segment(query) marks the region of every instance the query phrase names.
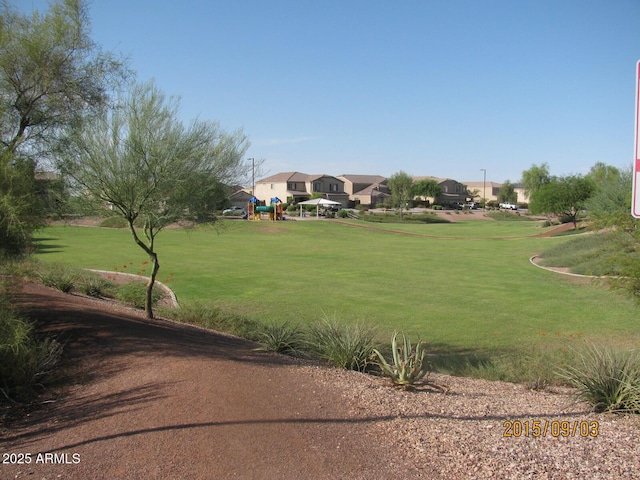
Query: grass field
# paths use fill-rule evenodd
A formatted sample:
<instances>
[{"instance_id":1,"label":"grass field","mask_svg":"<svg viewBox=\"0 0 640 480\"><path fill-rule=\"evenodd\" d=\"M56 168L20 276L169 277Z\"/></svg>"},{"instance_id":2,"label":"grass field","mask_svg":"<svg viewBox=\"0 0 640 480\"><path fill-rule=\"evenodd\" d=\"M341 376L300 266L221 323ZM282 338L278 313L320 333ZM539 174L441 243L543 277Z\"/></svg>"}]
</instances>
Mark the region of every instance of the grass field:
<instances>
[{"instance_id":1,"label":"grass field","mask_svg":"<svg viewBox=\"0 0 640 480\"><path fill-rule=\"evenodd\" d=\"M559 349L582 345L585 341L623 346L636 344L640 337L637 306L624 297L596 285L582 284L531 265L528 258L565 239L536 237L545 230L536 222L463 221L458 223L422 225L360 224L364 229L337 221L253 222L230 220L221 222L221 228L203 227L190 230L166 230L159 235L156 246L161 266L158 279L169 284L181 301L198 300L211 301L223 308L265 322L308 323L326 317L346 322L360 322L375 325L385 340L397 329L447 348L478 351L526 351L543 348ZM75 266L148 274L147 259L125 230L59 226L42 229L36 258L45 262L61 262Z\"/></svg>"}]
</instances>

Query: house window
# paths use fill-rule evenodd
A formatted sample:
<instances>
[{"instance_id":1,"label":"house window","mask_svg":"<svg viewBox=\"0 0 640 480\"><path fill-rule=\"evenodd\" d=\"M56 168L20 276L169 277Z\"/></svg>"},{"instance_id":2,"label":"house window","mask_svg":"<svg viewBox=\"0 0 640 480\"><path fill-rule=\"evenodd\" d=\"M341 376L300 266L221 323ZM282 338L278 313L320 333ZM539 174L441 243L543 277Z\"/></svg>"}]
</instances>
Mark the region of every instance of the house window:
<instances>
[{"instance_id":1,"label":"house window","mask_svg":"<svg viewBox=\"0 0 640 480\"><path fill-rule=\"evenodd\" d=\"M297 190L297 184L295 183L289 183L288 189L291 190Z\"/></svg>"},{"instance_id":2,"label":"house window","mask_svg":"<svg viewBox=\"0 0 640 480\"><path fill-rule=\"evenodd\" d=\"M443 193L448 193L448 186L444 186L442 187Z\"/></svg>"},{"instance_id":3,"label":"house window","mask_svg":"<svg viewBox=\"0 0 640 480\"><path fill-rule=\"evenodd\" d=\"M322 183L320 182L314 182L313 186L313 190L314 192L318 192L322 191Z\"/></svg>"},{"instance_id":4,"label":"house window","mask_svg":"<svg viewBox=\"0 0 640 480\"><path fill-rule=\"evenodd\" d=\"M270 184L270 188L271 190L275 189L275 185L274 184Z\"/></svg>"},{"instance_id":5,"label":"house window","mask_svg":"<svg viewBox=\"0 0 640 480\"><path fill-rule=\"evenodd\" d=\"M340 186L337 184L330 184L330 192L337 192L339 191L338 187Z\"/></svg>"}]
</instances>

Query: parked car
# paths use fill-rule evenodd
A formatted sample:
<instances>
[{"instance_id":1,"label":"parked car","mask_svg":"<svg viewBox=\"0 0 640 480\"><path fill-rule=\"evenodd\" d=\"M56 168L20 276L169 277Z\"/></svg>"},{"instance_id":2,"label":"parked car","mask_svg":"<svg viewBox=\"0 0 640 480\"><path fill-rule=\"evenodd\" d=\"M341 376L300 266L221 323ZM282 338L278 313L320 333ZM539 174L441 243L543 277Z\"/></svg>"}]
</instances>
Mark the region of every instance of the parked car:
<instances>
[{"instance_id":1,"label":"parked car","mask_svg":"<svg viewBox=\"0 0 640 480\"><path fill-rule=\"evenodd\" d=\"M227 216L231 215L236 216L244 215L246 214L245 210L241 207L235 206L233 206L224 210L223 210L222 214Z\"/></svg>"},{"instance_id":2,"label":"parked car","mask_svg":"<svg viewBox=\"0 0 640 480\"><path fill-rule=\"evenodd\" d=\"M499 206L499 208L503 209L514 210L518 210L518 206L516 204L508 203L500 203Z\"/></svg>"}]
</instances>

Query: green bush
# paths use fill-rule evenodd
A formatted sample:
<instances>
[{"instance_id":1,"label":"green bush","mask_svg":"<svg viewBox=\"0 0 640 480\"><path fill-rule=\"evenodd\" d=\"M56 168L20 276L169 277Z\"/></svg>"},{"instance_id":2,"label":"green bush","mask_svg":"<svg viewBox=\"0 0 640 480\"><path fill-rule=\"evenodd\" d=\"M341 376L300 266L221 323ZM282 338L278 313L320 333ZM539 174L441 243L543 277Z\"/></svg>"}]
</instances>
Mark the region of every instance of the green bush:
<instances>
[{"instance_id":1,"label":"green bush","mask_svg":"<svg viewBox=\"0 0 640 480\"><path fill-rule=\"evenodd\" d=\"M227 333L248 339L258 341L260 339L257 333L260 329L260 324L241 315L226 312L210 303L194 302L181 303L180 307L176 309L170 309L160 310L163 316L185 323L196 325L209 329Z\"/></svg>"},{"instance_id":2,"label":"green bush","mask_svg":"<svg viewBox=\"0 0 640 480\"><path fill-rule=\"evenodd\" d=\"M76 284L76 288L79 292L92 297L113 297L117 288L115 284L97 274L90 272L85 272L78 277Z\"/></svg>"},{"instance_id":3,"label":"green bush","mask_svg":"<svg viewBox=\"0 0 640 480\"><path fill-rule=\"evenodd\" d=\"M370 213L360 218L366 221L376 223L398 223L421 224L444 223L450 223L450 221L432 213L422 214L405 214L402 218L398 215L393 213Z\"/></svg>"},{"instance_id":4,"label":"green bush","mask_svg":"<svg viewBox=\"0 0 640 480\"><path fill-rule=\"evenodd\" d=\"M439 354L429 358L434 366L434 371L453 375L487 379L493 381L500 381L523 384L533 390L542 390L551 385L557 385L565 383L558 378L556 370L558 365L566 365L573 362L573 358L570 352L541 350L533 347L530 351L518 352L496 352L453 354Z\"/></svg>"},{"instance_id":5,"label":"green bush","mask_svg":"<svg viewBox=\"0 0 640 480\"><path fill-rule=\"evenodd\" d=\"M128 226L127 220L120 216L113 216L107 218L100 222L99 227L108 228L127 228Z\"/></svg>"},{"instance_id":6,"label":"green bush","mask_svg":"<svg viewBox=\"0 0 640 480\"><path fill-rule=\"evenodd\" d=\"M146 291L146 284L137 281L133 281L128 283L119 285L115 293L115 298L122 303L141 309L145 309ZM156 286L154 286L152 297L152 302L155 306L161 298L162 299L163 295L162 291Z\"/></svg>"},{"instance_id":7,"label":"green bush","mask_svg":"<svg viewBox=\"0 0 640 480\"><path fill-rule=\"evenodd\" d=\"M39 274L40 281L46 286L55 288L65 293L68 293L73 290L80 275L80 271L79 269L60 264L52 264L47 266L43 265Z\"/></svg>"},{"instance_id":8,"label":"green bush","mask_svg":"<svg viewBox=\"0 0 640 480\"><path fill-rule=\"evenodd\" d=\"M0 402L9 399L14 401L27 400L32 396L36 385L43 386L50 377L53 370L58 363L62 352L62 345L54 339L46 339L40 340L36 338L33 324L20 317L11 306L3 284L0 288L0 393Z\"/></svg>"},{"instance_id":9,"label":"green bush","mask_svg":"<svg viewBox=\"0 0 640 480\"><path fill-rule=\"evenodd\" d=\"M343 325L333 321L324 320L308 326L305 343L308 350L311 354L317 356L335 366L341 368L360 371L366 371L370 364L370 359L376 346L374 329L360 324L348 325Z\"/></svg>"},{"instance_id":10,"label":"green bush","mask_svg":"<svg viewBox=\"0 0 640 480\"><path fill-rule=\"evenodd\" d=\"M640 414L640 358L636 352L622 352L604 348L600 349L594 346L584 354L580 355L581 362L578 366L564 368L558 372L561 378L567 381L578 390L578 398L587 402L598 412L629 413Z\"/></svg>"},{"instance_id":11,"label":"green bush","mask_svg":"<svg viewBox=\"0 0 640 480\"><path fill-rule=\"evenodd\" d=\"M519 212L503 211L496 211L492 212L489 212L485 215L496 220L501 221L532 221L535 220L525 215L521 215Z\"/></svg>"},{"instance_id":12,"label":"green bush","mask_svg":"<svg viewBox=\"0 0 640 480\"><path fill-rule=\"evenodd\" d=\"M291 355L299 354L303 346L303 336L300 328L287 322L283 323L274 323L261 325L257 333L258 341L263 345L263 349L279 353Z\"/></svg>"}]
</instances>

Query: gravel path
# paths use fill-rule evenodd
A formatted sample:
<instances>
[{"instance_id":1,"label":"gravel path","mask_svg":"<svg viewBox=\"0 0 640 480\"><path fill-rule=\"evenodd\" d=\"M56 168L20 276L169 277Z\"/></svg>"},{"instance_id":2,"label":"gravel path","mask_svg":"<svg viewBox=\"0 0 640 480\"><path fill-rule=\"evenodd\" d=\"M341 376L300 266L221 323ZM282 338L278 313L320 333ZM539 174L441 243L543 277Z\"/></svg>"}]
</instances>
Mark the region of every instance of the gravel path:
<instances>
[{"instance_id":1,"label":"gravel path","mask_svg":"<svg viewBox=\"0 0 640 480\"><path fill-rule=\"evenodd\" d=\"M0 479L210 479L217 478L268 479L411 479L567 478L598 479L640 478L639 418L592 414L585 405L573 403L570 389L533 392L520 385L434 375L432 379L449 387L448 395L425 387L416 392L396 391L380 378L311 365L274 354L256 352L250 342L162 320L146 321L139 313L114 304L64 294L28 283L17 299L45 329L66 339L65 364L70 381L55 401L0 430Z\"/></svg>"}]
</instances>

